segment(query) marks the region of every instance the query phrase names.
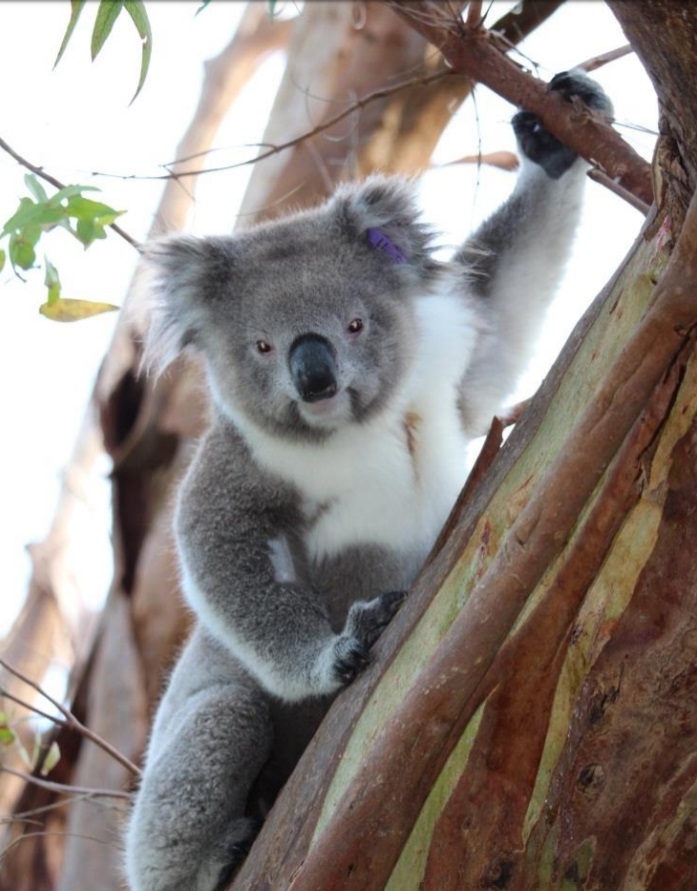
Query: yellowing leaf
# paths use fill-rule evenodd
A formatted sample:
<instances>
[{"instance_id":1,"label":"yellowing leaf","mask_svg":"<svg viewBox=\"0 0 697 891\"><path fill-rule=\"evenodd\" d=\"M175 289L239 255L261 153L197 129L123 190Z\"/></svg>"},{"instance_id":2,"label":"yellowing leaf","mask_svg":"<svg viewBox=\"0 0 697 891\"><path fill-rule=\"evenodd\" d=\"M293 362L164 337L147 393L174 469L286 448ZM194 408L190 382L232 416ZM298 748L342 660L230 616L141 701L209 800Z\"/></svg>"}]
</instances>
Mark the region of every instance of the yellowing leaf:
<instances>
[{"instance_id":1,"label":"yellowing leaf","mask_svg":"<svg viewBox=\"0 0 697 891\"><path fill-rule=\"evenodd\" d=\"M77 321L107 312L118 310L119 307L111 304L70 298L58 298L50 303L46 302L39 307L39 312L46 317L54 321L65 322Z\"/></svg>"},{"instance_id":2,"label":"yellowing leaf","mask_svg":"<svg viewBox=\"0 0 697 891\"><path fill-rule=\"evenodd\" d=\"M60 759L61 755L59 747L56 741L53 741L50 746L42 765L40 772L42 776L48 775L56 765Z\"/></svg>"}]
</instances>

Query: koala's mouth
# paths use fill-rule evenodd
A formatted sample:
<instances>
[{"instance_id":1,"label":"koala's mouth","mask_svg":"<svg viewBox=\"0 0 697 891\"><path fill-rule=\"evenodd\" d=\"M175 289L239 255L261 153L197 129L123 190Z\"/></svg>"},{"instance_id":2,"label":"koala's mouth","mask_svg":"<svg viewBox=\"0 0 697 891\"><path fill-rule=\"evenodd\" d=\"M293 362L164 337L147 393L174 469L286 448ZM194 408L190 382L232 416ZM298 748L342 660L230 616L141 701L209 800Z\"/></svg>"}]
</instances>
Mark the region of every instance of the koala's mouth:
<instances>
[{"instance_id":1,"label":"koala's mouth","mask_svg":"<svg viewBox=\"0 0 697 891\"><path fill-rule=\"evenodd\" d=\"M300 400L297 404L300 413L304 420L312 426L336 426L351 419L352 411L350 396L346 390L342 390L332 396L324 399L309 401Z\"/></svg>"}]
</instances>

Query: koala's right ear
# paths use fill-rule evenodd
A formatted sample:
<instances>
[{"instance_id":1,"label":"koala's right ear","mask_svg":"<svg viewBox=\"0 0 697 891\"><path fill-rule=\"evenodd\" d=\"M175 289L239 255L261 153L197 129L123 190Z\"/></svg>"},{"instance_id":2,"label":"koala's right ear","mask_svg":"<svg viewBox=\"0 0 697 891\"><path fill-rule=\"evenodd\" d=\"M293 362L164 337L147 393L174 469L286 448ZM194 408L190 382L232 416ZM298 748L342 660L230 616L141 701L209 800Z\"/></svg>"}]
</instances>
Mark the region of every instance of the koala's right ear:
<instances>
[{"instance_id":1,"label":"koala's right ear","mask_svg":"<svg viewBox=\"0 0 697 891\"><path fill-rule=\"evenodd\" d=\"M143 277L142 290L148 318L147 332L144 341L142 367L159 374L189 345L196 345L210 312L210 305L221 290L221 286L232 274L230 239L214 238L199 238L192 236L170 236L152 242L145 247L141 270Z\"/></svg>"}]
</instances>

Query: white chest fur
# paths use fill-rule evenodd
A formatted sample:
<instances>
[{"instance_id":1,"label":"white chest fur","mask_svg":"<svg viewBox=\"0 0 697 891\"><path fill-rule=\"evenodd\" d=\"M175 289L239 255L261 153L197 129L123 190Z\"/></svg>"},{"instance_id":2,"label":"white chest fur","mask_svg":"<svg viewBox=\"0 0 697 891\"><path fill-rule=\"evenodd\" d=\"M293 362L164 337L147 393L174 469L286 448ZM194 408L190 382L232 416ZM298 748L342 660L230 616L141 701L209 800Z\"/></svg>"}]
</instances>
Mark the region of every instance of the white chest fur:
<instances>
[{"instance_id":1,"label":"white chest fur","mask_svg":"<svg viewBox=\"0 0 697 891\"><path fill-rule=\"evenodd\" d=\"M466 478L466 439L457 409L457 389L476 344L477 324L472 312L460 298L445 295L425 297L418 305L419 348L411 375L397 406L367 424L350 426L332 435L326 442L316 445L282 443L257 431L250 437L255 456L261 464L295 485L304 499L303 509L310 523L306 541L309 553L314 559L331 556L352 545L371 544L381 545L419 560L427 555Z\"/></svg>"}]
</instances>

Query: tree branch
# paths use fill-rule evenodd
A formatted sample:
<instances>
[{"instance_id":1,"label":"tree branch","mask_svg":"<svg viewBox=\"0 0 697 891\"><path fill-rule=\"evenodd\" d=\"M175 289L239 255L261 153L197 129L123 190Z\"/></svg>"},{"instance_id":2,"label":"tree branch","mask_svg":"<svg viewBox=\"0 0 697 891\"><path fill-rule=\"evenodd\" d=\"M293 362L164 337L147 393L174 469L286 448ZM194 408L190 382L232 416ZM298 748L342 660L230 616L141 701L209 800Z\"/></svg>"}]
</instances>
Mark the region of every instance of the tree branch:
<instances>
[{"instance_id":1,"label":"tree branch","mask_svg":"<svg viewBox=\"0 0 697 891\"><path fill-rule=\"evenodd\" d=\"M78 795L88 798L106 798L130 801L131 797L129 793L119 790L108 790L75 786L49 781L25 772L20 771L0 764L0 771L21 778L24 782L33 784L43 789L65 795Z\"/></svg>"},{"instance_id":2,"label":"tree branch","mask_svg":"<svg viewBox=\"0 0 697 891\"><path fill-rule=\"evenodd\" d=\"M649 206L653 201L653 191L649 164L634 151L607 123L589 113L579 116L576 110L560 97L549 92L544 84L527 74L501 51L497 44L495 33L482 28L472 28L458 21L446 21L442 8L431 0L420 2L413 0L382 0L443 53L445 59L453 70L481 82L508 101L537 115L546 129L588 161L599 167L615 182Z\"/></svg>"},{"instance_id":3,"label":"tree branch","mask_svg":"<svg viewBox=\"0 0 697 891\"><path fill-rule=\"evenodd\" d=\"M48 714L36 709L37 713L57 723L71 728L103 750L135 776L140 778L141 770L125 756L104 739L80 722L73 713L44 690L39 684L32 680L0 658L0 666L25 683L41 695L49 702L63 715L65 720L56 719ZM22 703L33 710L34 706ZM19 701L16 697L10 696L14 701Z\"/></svg>"},{"instance_id":4,"label":"tree branch","mask_svg":"<svg viewBox=\"0 0 697 891\"><path fill-rule=\"evenodd\" d=\"M299 145L328 130L356 112L365 108L374 102L387 98L417 86L424 86L458 76L457 72L443 70L431 75L416 77L387 88L376 90L359 99L341 112L295 138L276 145L269 145L266 151L249 160L203 169L195 169L172 172L167 174L142 175L132 174L123 175L94 171L92 175L125 180L177 180L193 176L226 171L252 165ZM207 150L178 160L172 163L180 163L198 158L215 150ZM265 147L265 143L253 144L258 147Z\"/></svg>"}]
</instances>

